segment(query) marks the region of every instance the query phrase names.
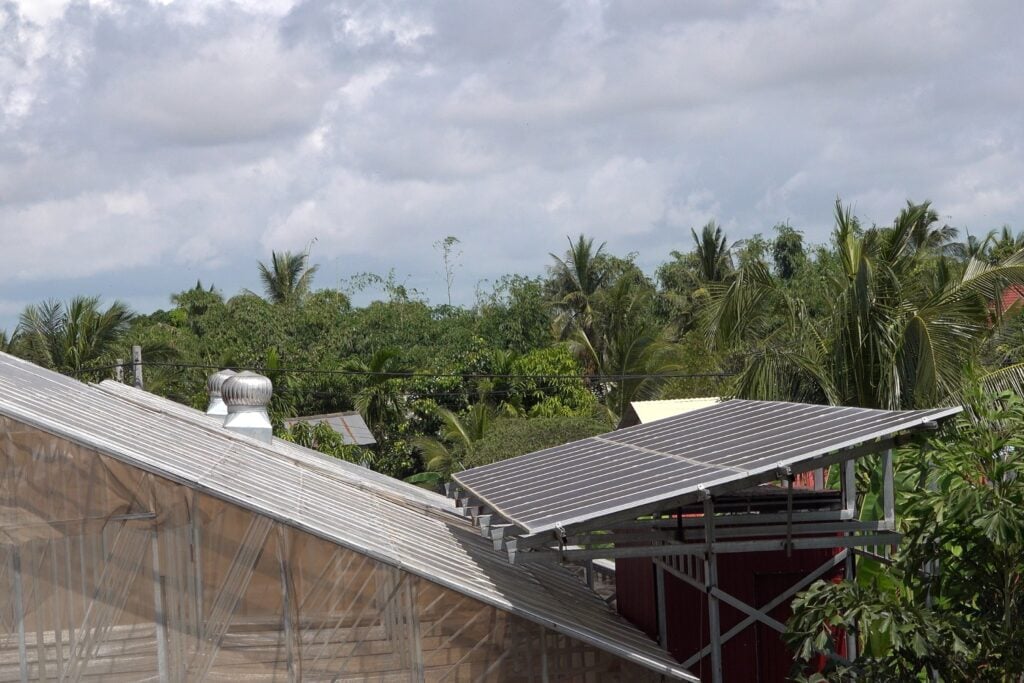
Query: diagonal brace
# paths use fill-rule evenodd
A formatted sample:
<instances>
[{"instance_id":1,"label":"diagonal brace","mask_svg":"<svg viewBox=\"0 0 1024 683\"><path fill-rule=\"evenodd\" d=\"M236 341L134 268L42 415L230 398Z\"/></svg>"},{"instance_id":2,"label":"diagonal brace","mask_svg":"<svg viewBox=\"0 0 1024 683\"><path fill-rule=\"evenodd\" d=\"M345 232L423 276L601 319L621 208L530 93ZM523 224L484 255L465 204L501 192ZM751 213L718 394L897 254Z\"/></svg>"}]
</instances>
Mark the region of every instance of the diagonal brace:
<instances>
[{"instance_id":1,"label":"diagonal brace","mask_svg":"<svg viewBox=\"0 0 1024 683\"><path fill-rule=\"evenodd\" d=\"M844 562L849 551L844 549L786 590L761 608L763 612L767 613L793 596L809 584ZM723 644L741 632L756 621L754 617L748 616L720 637ZM690 668L710 653L711 645L706 646L682 663L683 668Z\"/></svg>"},{"instance_id":2,"label":"diagonal brace","mask_svg":"<svg viewBox=\"0 0 1024 683\"><path fill-rule=\"evenodd\" d=\"M713 587L709 592L714 596L738 610L763 623L781 633L785 631L785 625L769 616L766 611L755 608L717 587ZM704 584L695 580L690 576L659 560L654 561L666 572L685 582L698 590L705 592Z\"/></svg>"}]
</instances>

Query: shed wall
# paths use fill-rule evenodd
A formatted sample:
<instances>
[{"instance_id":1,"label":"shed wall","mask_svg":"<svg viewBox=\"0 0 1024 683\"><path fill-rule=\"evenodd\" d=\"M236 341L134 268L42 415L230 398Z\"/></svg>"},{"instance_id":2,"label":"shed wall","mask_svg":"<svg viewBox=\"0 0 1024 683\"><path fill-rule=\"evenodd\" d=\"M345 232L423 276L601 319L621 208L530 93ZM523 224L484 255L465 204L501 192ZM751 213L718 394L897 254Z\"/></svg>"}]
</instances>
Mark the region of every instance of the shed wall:
<instances>
[{"instance_id":1,"label":"shed wall","mask_svg":"<svg viewBox=\"0 0 1024 683\"><path fill-rule=\"evenodd\" d=\"M300 680L365 681L656 681L652 673L581 642L387 564L256 513L7 418L0 418L0 681L38 680L271 681Z\"/></svg>"},{"instance_id":2,"label":"shed wall","mask_svg":"<svg viewBox=\"0 0 1024 683\"><path fill-rule=\"evenodd\" d=\"M718 584L722 590L752 606L763 606L831 558L836 549L793 551L791 558L784 552L769 552L726 554L718 556ZM739 683L781 683L788 681L793 657L777 632L757 622L723 644L723 681ZM666 572L665 578L667 641L668 649L678 660L684 661L710 643L706 594ZM616 560L616 593L619 612L651 637L658 638L654 566L649 558ZM699 557L680 556L673 559L681 570L703 582L703 560ZM720 601L721 633L725 633L748 616ZM705 656L689 670L706 681L710 681L710 657ZM770 611L770 617L785 623L791 614L789 599ZM826 580L842 578L842 566L822 577Z\"/></svg>"}]
</instances>

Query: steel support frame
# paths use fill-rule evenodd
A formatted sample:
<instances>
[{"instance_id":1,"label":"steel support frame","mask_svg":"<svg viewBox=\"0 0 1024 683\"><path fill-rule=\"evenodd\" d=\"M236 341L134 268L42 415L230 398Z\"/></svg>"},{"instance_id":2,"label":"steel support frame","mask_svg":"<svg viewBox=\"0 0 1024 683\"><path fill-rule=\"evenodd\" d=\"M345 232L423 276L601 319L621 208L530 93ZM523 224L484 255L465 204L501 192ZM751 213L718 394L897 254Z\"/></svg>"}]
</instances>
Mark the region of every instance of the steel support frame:
<instances>
[{"instance_id":1,"label":"steel support frame","mask_svg":"<svg viewBox=\"0 0 1024 683\"><path fill-rule=\"evenodd\" d=\"M812 582L836 567L843 565L847 579L855 579L855 554L874 555L867 548L877 545L895 545L901 536L895 532L895 492L891 446L881 453L883 514L881 521L858 520L855 458L840 460L841 510L803 513L807 522L797 522L802 513L792 515L793 524L779 524L787 519L785 512L766 515L745 514L716 516L713 496L705 492L703 500L704 514L699 518L645 520L637 523L621 522L614 526L626 533L600 534L583 532L563 536L559 551L532 548L519 556L523 562L544 561L591 561L597 558L620 557L652 557L655 571L659 639L663 648L668 646L664 578L667 573L706 593L708 602L709 644L682 664L688 668L710 654L712 681L718 683L722 681L722 645L753 624L760 622L781 633L786 626L769 616L770 612ZM842 547L841 551L772 600L759 608L747 604L717 587L717 556L723 553L781 550L788 547L795 549ZM703 583L665 563L665 558L679 555L704 556L704 579ZM746 614L745 618L726 633L721 633L720 610L721 601ZM610 548L567 548L565 541L600 543L613 539L620 542L643 542L646 533L646 545ZM849 662L857 657L857 637L854 629L846 635ZM782 535L787 538L755 539L760 535ZM843 534L815 538L796 537L815 534ZM721 541L722 537L745 538L737 541Z\"/></svg>"},{"instance_id":2,"label":"steel support frame","mask_svg":"<svg viewBox=\"0 0 1024 683\"><path fill-rule=\"evenodd\" d=\"M536 563L582 562L597 559L665 557L683 555L702 556L709 550L706 543L672 543L665 545L647 545L621 548L571 549L557 550L553 549L533 550L517 555L516 562L525 564ZM864 535L830 536L817 538L773 539L713 542L712 549L716 554L777 551L786 549L787 544L795 550L830 548L865 547L898 544L901 535L891 531L880 531Z\"/></svg>"},{"instance_id":3,"label":"steel support frame","mask_svg":"<svg viewBox=\"0 0 1024 683\"><path fill-rule=\"evenodd\" d=\"M668 649L667 614L667 603L665 593L665 568L662 563L656 559L654 561L656 594L655 595L657 614L658 637L660 646L664 649Z\"/></svg>"},{"instance_id":4,"label":"steel support frame","mask_svg":"<svg viewBox=\"0 0 1024 683\"><path fill-rule=\"evenodd\" d=\"M669 517L621 522L608 526L608 531L637 531L643 529L666 531L673 531L679 528L703 528L704 524L702 517L678 517L676 512ZM753 525L785 522L788 514L784 512L772 513L719 513L716 523L716 529L739 525ZM840 508L836 510L796 511L792 514L793 523L836 522L851 519L848 513ZM576 534L569 534L569 539L587 532L580 532Z\"/></svg>"},{"instance_id":5,"label":"steel support frame","mask_svg":"<svg viewBox=\"0 0 1024 683\"><path fill-rule=\"evenodd\" d=\"M719 637L719 648L758 620L778 630L781 624L768 616L770 612L808 585L844 562L850 550L844 549L798 581L760 608L754 608L731 596L730 604L736 606L733 602L744 604L744 608L737 608L747 613L747 617ZM691 668L705 657L713 653L713 644L708 644L682 663L683 668ZM671 567L665 570L699 589L704 589L703 585L688 577L684 578ZM719 598L726 593L716 590Z\"/></svg>"},{"instance_id":6,"label":"steel support frame","mask_svg":"<svg viewBox=\"0 0 1024 683\"><path fill-rule=\"evenodd\" d=\"M704 575L708 604L708 613L709 633L711 648L712 683L722 683L722 671L721 632L718 589L717 556L714 539L715 525L715 516L713 498L709 495L704 500L704 513L706 545Z\"/></svg>"},{"instance_id":7,"label":"steel support frame","mask_svg":"<svg viewBox=\"0 0 1024 683\"><path fill-rule=\"evenodd\" d=\"M716 538L748 538L764 536L773 537L781 535L824 535L852 531L891 531L894 526L894 520L872 521L851 520L832 522L797 523L794 513L794 524L756 524L744 526L720 525L716 517ZM574 535L566 538L565 547L584 547L594 544L607 544L611 539L617 544L643 543L652 544L677 541L692 542L690 541L704 542L705 534L703 519L701 516L701 529L679 525L680 529L671 532L666 528L649 531L618 533L612 535L596 533Z\"/></svg>"},{"instance_id":8,"label":"steel support frame","mask_svg":"<svg viewBox=\"0 0 1024 683\"><path fill-rule=\"evenodd\" d=\"M895 530L895 488L893 474L893 448L907 438L902 435L827 454L786 467L786 475L813 471L815 489L824 488L824 467L836 464L840 467L841 509L759 514L746 513L715 515L713 496L732 491L733 485L714 487L675 500L659 502L660 509L634 510L551 531L509 537L507 533L515 528L493 513L483 519L486 526L501 524L499 533L490 533L497 551L504 545L512 562L589 562L601 558L653 558L655 573L658 628L661 647L668 646L664 577L666 571L707 594L710 644L682 664L688 668L710 653L712 661L712 682L722 682L721 645L758 620L779 632L785 627L767 613L828 571L843 563L847 580L856 579L855 553L872 554L866 548L879 545L895 546L901 537ZM724 553L750 552L814 548L843 548L840 552L761 608L755 608L720 590L717 584L717 555ZM883 515L881 520L858 520L855 463L859 458L881 454ZM661 558L683 555L704 556L704 585L676 571ZM748 615L727 633L721 634L719 607L723 601ZM703 501L704 515L700 518L662 518L663 511ZM857 659L856 628L846 635L849 661ZM578 546L611 542L642 544L601 549ZM782 535L786 538L728 541L718 539ZM778 472L761 474L760 480L767 481L778 478ZM654 515L654 519L637 520L643 514ZM812 534L844 534L809 538ZM467 499L464 504L476 503Z\"/></svg>"},{"instance_id":9,"label":"steel support frame","mask_svg":"<svg viewBox=\"0 0 1024 683\"><path fill-rule=\"evenodd\" d=\"M740 599L716 587L709 590L706 583L701 583L685 573L678 570L660 560L656 559L655 564L664 571L679 579L698 590L704 591L740 611L781 633L785 632L785 625L770 616L765 612L744 602Z\"/></svg>"}]
</instances>

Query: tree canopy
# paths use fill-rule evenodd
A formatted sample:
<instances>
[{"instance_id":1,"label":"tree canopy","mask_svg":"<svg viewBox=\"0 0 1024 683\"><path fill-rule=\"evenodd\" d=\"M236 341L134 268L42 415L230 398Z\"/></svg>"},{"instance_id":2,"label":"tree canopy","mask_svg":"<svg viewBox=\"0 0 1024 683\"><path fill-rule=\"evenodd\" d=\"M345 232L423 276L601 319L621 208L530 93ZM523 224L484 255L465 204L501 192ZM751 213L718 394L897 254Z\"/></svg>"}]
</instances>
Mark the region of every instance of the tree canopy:
<instances>
[{"instance_id":1,"label":"tree canopy","mask_svg":"<svg viewBox=\"0 0 1024 683\"><path fill-rule=\"evenodd\" d=\"M26 306L16 330L0 333L0 349L89 381L104 379L135 344L143 347L147 389L199 408L206 404L205 379L217 367L254 368L271 375L275 388L271 410L278 436L434 489L458 470L601 433L624 423L633 400L719 395L893 409L924 408L971 400L975 405L953 433L898 456L904 487L899 502L907 539L886 582L815 584L797 601L790 640L803 662L829 651L832 628L856 629L866 655L851 668L834 659L830 673L882 680L916 679L930 671L948 679L1004 680L1021 674L1022 651L1012 632L1021 619L1022 452L1024 367L1024 237L1006 226L977 237L942 223L931 202L906 202L889 225L862 225L850 207L836 201L831 239L815 245L789 222L749 226L735 242L716 221L680 233L678 247L648 274L635 253L615 254L593 235L570 236L564 254L537 254L535 274L508 274L480 284L472 306L451 304L461 251L454 235L439 240L446 298L437 306L390 274L354 273L345 289L312 289L317 268L307 253L275 252L256 269L265 291L228 295L199 281L169 295L170 309L137 316L123 304L87 296ZM283 418L358 409L378 441L373 448L352 447L324 426L283 428ZM350 295L380 290L380 295L354 307ZM938 562L941 574L922 571Z\"/></svg>"}]
</instances>

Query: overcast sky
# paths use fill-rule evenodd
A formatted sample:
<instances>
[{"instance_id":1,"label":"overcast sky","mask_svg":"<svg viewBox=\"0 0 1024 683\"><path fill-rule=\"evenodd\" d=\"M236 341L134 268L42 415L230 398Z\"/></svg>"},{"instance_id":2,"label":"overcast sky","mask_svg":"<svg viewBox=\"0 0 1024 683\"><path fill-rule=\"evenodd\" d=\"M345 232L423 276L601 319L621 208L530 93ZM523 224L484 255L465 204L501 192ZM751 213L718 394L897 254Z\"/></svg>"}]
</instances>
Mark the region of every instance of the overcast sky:
<instances>
[{"instance_id":1,"label":"overcast sky","mask_svg":"<svg viewBox=\"0 0 1024 683\"><path fill-rule=\"evenodd\" d=\"M256 263L275 250L310 250L323 287L359 271L388 272L440 303L445 297L440 254L431 245L449 234L463 241L454 299L468 304L479 281L511 272L538 274L572 234L586 232L620 255L633 250L649 272L673 250L690 248L689 229L714 218L737 240L786 220L817 242L828 238L833 200L841 195L866 222L889 222L906 199L931 199L946 221L979 234L1007 223L1019 229L1024 201L1024 42L1024 2L767 2L687 1L559 2L252 0L124 1L0 0L0 327L11 327L25 303L82 293L126 300L141 312L168 306L167 296L201 279L229 294L258 286Z\"/></svg>"}]
</instances>

